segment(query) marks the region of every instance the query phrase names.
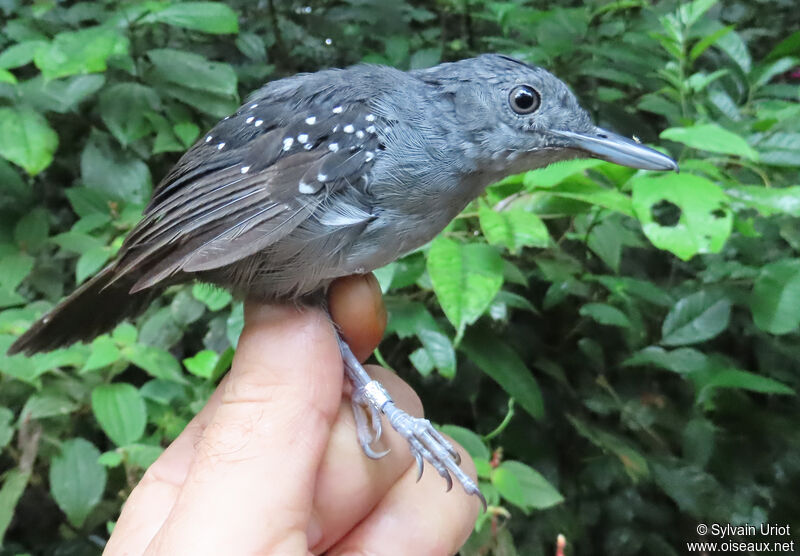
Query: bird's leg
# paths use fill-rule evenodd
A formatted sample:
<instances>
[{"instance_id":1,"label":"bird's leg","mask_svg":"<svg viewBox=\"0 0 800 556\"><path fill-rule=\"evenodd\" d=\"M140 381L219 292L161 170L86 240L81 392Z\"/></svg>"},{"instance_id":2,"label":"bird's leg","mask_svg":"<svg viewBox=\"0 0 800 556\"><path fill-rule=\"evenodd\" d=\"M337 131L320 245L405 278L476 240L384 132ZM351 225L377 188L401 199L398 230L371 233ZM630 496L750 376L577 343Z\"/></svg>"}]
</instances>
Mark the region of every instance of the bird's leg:
<instances>
[{"instance_id":1,"label":"bird's leg","mask_svg":"<svg viewBox=\"0 0 800 556\"><path fill-rule=\"evenodd\" d=\"M425 460L427 460L447 482L447 491L452 488L451 474L455 476L466 492L478 496L486 508L486 501L474 481L459 467L461 459L459 454L445 437L435 429L427 419L415 418L397 407L383 386L369 376L344 340L339 335L338 340L346 374L353 384L352 404L356 422L359 441L367 456L377 459L387 454L389 450L382 452L376 452L370 447L381 435L381 414L385 415L394 430L407 440L412 454L416 460L418 469L417 481L422 475ZM372 420L372 427L366 422Z\"/></svg>"}]
</instances>

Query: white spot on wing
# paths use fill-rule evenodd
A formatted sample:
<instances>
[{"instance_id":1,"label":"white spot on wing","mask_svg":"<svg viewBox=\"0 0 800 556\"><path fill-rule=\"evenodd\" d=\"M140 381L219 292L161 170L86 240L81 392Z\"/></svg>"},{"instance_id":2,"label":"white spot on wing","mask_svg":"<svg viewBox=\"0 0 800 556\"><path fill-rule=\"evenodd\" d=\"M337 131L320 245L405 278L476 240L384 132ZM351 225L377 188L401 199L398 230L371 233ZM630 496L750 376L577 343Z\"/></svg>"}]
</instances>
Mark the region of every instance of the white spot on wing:
<instances>
[{"instance_id":1,"label":"white spot on wing","mask_svg":"<svg viewBox=\"0 0 800 556\"><path fill-rule=\"evenodd\" d=\"M339 149L338 143L334 142L330 144L329 143L328 149L332 152L337 152Z\"/></svg>"},{"instance_id":2,"label":"white spot on wing","mask_svg":"<svg viewBox=\"0 0 800 556\"><path fill-rule=\"evenodd\" d=\"M248 124L252 123L253 122L255 118L254 116L251 116L247 118L245 122Z\"/></svg>"},{"instance_id":3,"label":"white spot on wing","mask_svg":"<svg viewBox=\"0 0 800 556\"><path fill-rule=\"evenodd\" d=\"M251 166L243 166L240 171L242 174L246 174L249 171L250 167Z\"/></svg>"},{"instance_id":4,"label":"white spot on wing","mask_svg":"<svg viewBox=\"0 0 800 556\"><path fill-rule=\"evenodd\" d=\"M328 178L329 177L325 174L319 173L317 176L317 180L320 182L326 182Z\"/></svg>"},{"instance_id":5,"label":"white spot on wing","mask_svg":"<svg viewBox=\"0 0 800 556\"><path fill-rule=\"evenodd\" d=\"M355 130L354 126L350 124L346 124L343 129L344 133L350 134L354 132Z\"/></svg>"},{"instance_id":6,"label":"white spot on wing","mask_svg":"<svg viewBox=\"0 0 800 556\"><path fill-rule=\"evenodd\" d=\"M308 134L304 133L302 133L297 136L297 138L298 142L302 144L306 143L307 142L309 137Z\"/></svg>"},{"instance_id":7,"label":"white spot on wing","mask_svg":"<svg viewBox=\"0 0 800 556\"><path fill-rule=\"evenodd\" d=\"M205 142L208 143L212 140L212 136L211 135L208 135L207 137L206 135Z\"/></svg>"},{"instance_id":8,"label":"white spot on wing","mask_svg":"<svg viewBox=\"0 0 800 556\"><path fill-rule=\"evenodd\" d=\"M225 146L226 143L224 142L220 142L217 146L218 151L219 150L222 150Z\"/></svg>"},{"instance_id":9,"label":"white spot on wing","mask_svg":"<svg viewBox=\"0 0 800 556\"><path fill-rule=\"evenodd\" d=\"M263 120L259 119L255 121L254 126L257 127L261 126L263 124Z\"/></svg>"},{"instance_id":10,"label":"white spot on wing","mask_svg":"<svg viewBox=\"0 0 800 556\"><path fill-rule=\"evenodd\" d=\"M255 103L253 104L249 107L251 110L257 108L259 106L258 103Z\"/></svg>"},{"instance_id":11,"label":"white spot on wing","mask_svg":"<svg viewBox=\"0 0 800 556\"><path fill-rule=\"evenodd\" d=\"M335 114L339 114L343 112L343 107L340 105L333 108L332 111Z\"/></svg>"},{"instance_id":12,"label":"white spot on wing","mask_svg":"<svg viewBox=\"0 0 800 556\"><path fill-rule=\"evenodd\" d=\"M291 148L294 143L294 139L292 137L288 137L283 140L283 150L287 151L291 149Z\"/></svg>"},{"instance_id":13,"label":"white spot on wing","mask_svg":"<svg viewBox=\"0 0 800 556\"><path fill-rule=\"evenodd\" d=\"M316 117L314 116L310 116L305 119L305 123L309 125L314 125L316 122Z\"/></svg>"},{"instance_id":14,"label":"white spot on wing","mask_svg":"<svg viewBox=\"0 0 800 556\"><path fill-rule=\"evenodd\" d=\"M376 129L374 125L371 125L366 128L366 132L372 134L376 133Z\"/></svg>"},{"instance_id":15,"label":"white spot on wing","mask_svg":"<svg viewBox=\"0 0 800 556\"><path fill-rule=\"evenodd\" d=\"M375 121L375 115L371 114L367 114L365 117L365 119L366 121L371 122Z\"/></svg>"},{"instance_id":16,"label":"white spot on wing","mask_svg":"<svg viewBox=\"0 0 800 556\"><path fill-rule=\"evenodd\" d=\"M363 130L360 130L356 131L356 137L360 139L362 139L365 135L364 131Z\"/></svg>"},{"instance_id":17,"label":"white spot on wing","mask_svg":"<svg viewBox=\"0 0 800 556\"><path fill-rule=\"evenodd\" d=\"M365 160L368 162L374 159L375 155L376 154L372 151L367 151L365 155Z\"/></svg>"},{"instance_id":18,"label":"white spot on wing","mask_svg":"<svg viewBox=\"0 0 800 556\"><path fill-rule=\"evenodd\" d=\"M300 193L307 194L311 194L315 193L316 189L312 186L300 180L299 184L298 189Z\"/></svg>"}]
</instances>

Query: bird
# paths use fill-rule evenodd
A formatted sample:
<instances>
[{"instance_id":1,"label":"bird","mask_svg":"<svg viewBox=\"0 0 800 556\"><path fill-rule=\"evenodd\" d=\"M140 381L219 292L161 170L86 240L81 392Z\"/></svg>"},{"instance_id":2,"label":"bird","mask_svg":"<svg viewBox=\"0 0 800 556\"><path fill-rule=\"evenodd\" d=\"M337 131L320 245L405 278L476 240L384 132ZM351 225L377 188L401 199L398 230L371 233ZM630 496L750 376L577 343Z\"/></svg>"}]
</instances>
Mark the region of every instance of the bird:
<instances>
[{"instance_id":1,"label":"bird","mask_svg":"<svg viewBox=\"0 0 800 556\"><path fill-rule=\"evenodd\" d=\"M33 324L9 347L8 354L46 351L92 338L141 313L167 286L196 280L225 287L239 296L270 302L292 302L324 306L326 288L336 277L368 273L429 242L489 185L507 176L569 159L592 157L642 170L678 171L675 160L640 143L596 126L566 84L544 69L503 54L486 54L409 72L386 66L364 64L295 75L270 82L257 91L235 112L218 123L192 146L157 186L141 220L128 235L114 260ZM476 483L461 470L458 452L427 420L415 418L400 410L380 383L371 379L340 335L338 339L346 375L353 383L352 403L359 442L366 455L375 459L386 455L371 448L381 435L381 415L407 440L421 476L426 460L452 488L454 476L465 491L486 503Z\"/></svg>"}]
</instances>

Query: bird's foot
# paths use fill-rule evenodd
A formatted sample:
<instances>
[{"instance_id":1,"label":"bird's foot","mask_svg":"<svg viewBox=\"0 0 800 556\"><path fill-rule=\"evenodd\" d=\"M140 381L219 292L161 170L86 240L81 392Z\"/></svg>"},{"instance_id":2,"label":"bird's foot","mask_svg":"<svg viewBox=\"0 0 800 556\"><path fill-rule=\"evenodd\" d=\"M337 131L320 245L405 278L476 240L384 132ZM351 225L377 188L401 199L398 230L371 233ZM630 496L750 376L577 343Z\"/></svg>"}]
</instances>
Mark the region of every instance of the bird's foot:
<instances>
[{"instance_id":1,"label":"bird's foot","mask_svg":"<svg viewBox=\"0 0 800 556\"><path fill-rule=\"evenodd\" d=\"M346 373L353 383L352 401L359 442L366 455L375 459L385 456L389 451L377 452L370 446L381 437L381 413L386 416L393 429L399 433L409 444L410 450L416 461L418 470L417 481L421 478L424 468L424 461L428 461L446 481L448 492L453 486L452 474L468 494L477 496L486 509L486 502L477 485L459 466L461 461L460 455L443 435L433 427L429 420L412 416L397 407L383 386L368 375L345 342L340 338L339 342Z\"/></svg>"}]
</instances>

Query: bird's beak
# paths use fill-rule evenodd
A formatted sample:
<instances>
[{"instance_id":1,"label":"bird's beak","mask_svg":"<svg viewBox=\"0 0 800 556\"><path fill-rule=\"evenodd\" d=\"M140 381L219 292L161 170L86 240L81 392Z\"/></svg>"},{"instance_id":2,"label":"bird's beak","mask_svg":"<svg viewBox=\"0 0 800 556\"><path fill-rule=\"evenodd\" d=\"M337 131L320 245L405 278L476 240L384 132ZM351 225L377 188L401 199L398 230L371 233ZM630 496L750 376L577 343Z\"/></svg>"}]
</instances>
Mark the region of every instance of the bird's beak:
<instances>
[{"instance_id":1,"label":"bird's beak","mask_svg":"<svg viewBox=\"0 0 800 556\"><path fill-rule=\"evenodd\" d=\"M671 158L638 142L598 127L595 127L593 131L585 134L568 131L552 130L553 133L568 140L570 148L582 150L591 156L617 164L634 168L650 170L671 170L678 171L678 164Z\"/></svg>"}]
</instances>

